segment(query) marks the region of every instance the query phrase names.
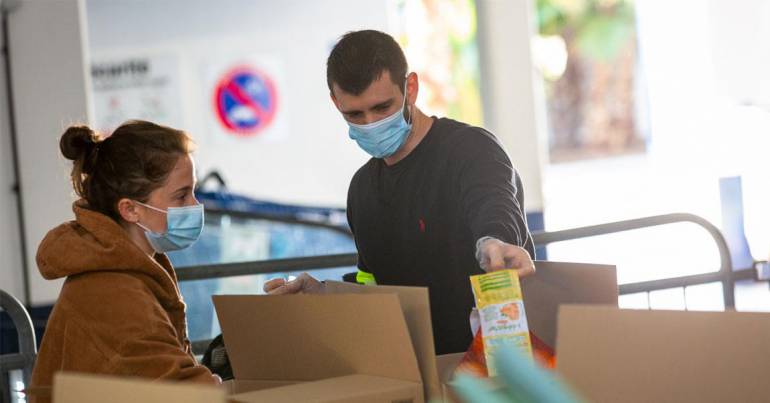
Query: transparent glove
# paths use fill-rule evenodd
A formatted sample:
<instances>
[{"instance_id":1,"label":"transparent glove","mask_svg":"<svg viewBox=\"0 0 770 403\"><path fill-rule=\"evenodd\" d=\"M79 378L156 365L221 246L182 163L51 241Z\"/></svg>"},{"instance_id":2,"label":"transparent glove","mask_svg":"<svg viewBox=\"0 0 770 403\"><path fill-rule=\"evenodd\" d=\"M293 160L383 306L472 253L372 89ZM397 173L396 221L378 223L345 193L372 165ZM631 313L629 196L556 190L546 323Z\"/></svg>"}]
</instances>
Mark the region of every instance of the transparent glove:
<instances>
[{"instance_id":1,"label":"transparent glove","mask_svg":"<svg viewBox=\"0 0 770 403\"><path fill-rule=\"evenodd\" d=\"M484 271L489 272L507 269L515 269L520 277L524 277L535 272L535 266L528 252L524 249L518 246L506 243L492 237L481 237L476 244L476 257L480 266Z\"/></svg>"},{"instance_id":2,"label":"transparent glove","mask_svg":"<svg viewBox=\"0 0 770 403\"><path fill-rule=\"evenodd\" d=\"M296 279L289 281L283 278L272 279L265 284L263 288L265 292L271 295L298 294L299 293L323 293L325 289L325 285L313 277L306 273L301 273Z\"/></svg>"}]
</instances>

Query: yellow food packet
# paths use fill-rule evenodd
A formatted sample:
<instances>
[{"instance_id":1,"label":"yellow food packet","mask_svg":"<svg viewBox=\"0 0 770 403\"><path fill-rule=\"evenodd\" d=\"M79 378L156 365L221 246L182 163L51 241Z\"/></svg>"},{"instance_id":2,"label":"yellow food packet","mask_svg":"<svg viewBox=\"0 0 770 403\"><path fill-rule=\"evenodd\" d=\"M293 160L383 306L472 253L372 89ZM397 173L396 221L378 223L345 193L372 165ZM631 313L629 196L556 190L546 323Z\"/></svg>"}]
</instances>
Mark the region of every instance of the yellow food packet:
<instances>
[{"instance_id":1,"label":"yellow food packet","mask_svg":"<svg viewBox=\"0 0 770 403\"><path fill-rule=\"evenodd\" d=\"M496 350L501 346L515 346L528 356L532 357L532 349L524 306L521 288L518 276L514 270L504 270L470 277L471 283L477 306L483 338L484 351L486 359L489 376L495 376L494 355Z\"/></svg>"}]
</instances>

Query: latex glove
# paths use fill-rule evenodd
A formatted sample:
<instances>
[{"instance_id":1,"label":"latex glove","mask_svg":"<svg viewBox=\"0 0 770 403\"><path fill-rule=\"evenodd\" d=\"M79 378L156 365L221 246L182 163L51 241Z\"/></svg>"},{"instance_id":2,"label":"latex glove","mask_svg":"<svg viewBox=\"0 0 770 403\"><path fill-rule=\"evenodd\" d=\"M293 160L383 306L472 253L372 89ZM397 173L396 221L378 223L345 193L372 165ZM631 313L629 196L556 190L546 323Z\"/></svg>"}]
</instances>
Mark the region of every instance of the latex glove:
<instances>
[{"instance_id":1,"label":"latex glove","mask_svg":"<svg viewBox=\"0 0 770 403\"><path fill-rule=\"evenodd\" d=\"M324 284L306 273L301 273L296 279L289 281L283 278L278 278L268 281L263 287L265 292L271 295L278 295L304 293L323 293L325 288Z\"/></svg>"},{"instance_id":2,"label":"latex glove","mask_svg":"<svg viewBox=\"0 0 770 403\"><path fill-rule=\"evenodd\" d=\"M480 266L484 271L489 272L507 269L515 269L519 277L524 277L535 273L535 266L528 252L521 247L503 242L495 238L489 237L483 237L478 240L476 246L476 257Z\"/></svg>"}]
</instances>

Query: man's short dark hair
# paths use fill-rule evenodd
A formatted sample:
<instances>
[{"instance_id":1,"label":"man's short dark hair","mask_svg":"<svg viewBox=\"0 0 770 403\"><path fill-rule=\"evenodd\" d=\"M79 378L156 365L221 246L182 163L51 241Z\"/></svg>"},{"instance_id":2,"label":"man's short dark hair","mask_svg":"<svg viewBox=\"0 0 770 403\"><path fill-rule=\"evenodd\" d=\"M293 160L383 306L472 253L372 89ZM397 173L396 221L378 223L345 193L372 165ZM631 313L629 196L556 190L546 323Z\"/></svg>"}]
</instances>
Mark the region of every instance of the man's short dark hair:
<instances>
[{"instance_id":1,"label":"man's short dark hair","mask_svg":"<svg viewBox=\"0 0 770 403\"><path fill-rule=\"evenodd\" d=\"M384 71L388 71L392 82L401 88L403 93L403 86L408 67L403 51L395 40L388 34L374 30L362 30L347 33L337 42L327 60L327 82L329 89L333 92L333 84L337 84L339 88L348 93L355 95L359 95L375 81L380 78Z\"/></svg>"}]
</instances>

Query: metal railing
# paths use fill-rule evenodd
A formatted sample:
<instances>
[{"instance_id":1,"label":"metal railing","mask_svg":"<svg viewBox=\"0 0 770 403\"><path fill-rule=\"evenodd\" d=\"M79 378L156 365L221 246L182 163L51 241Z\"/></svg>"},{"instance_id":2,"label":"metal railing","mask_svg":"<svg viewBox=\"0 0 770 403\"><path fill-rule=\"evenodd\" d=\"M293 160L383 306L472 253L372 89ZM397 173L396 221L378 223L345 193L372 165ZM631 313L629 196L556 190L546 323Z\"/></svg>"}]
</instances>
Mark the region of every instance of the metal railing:
<instances>
[{"instance_id":1,"label":"metal railing","mask_svg":"<svg viewBox=\"0 0 770 403\"><path fill-rule=\"evenodd\" d=\"M357 262L357 253L342 254L268 260L260 261L219 264L210 265L192 266L177 269L177 276L179 281L188 281L251 275L326 269L349 266L355 266Z\"/></svg>"},{"instance_id":2,"label":"metal railing","mask_svg":"<svg viewBox=\"0 0 770 403\"><path fill-rule=\"evenodd\" d=\"M549 244L664 225L689 222L697 225L706 230L715 242L720 258L720 267L717 272L625 284L619 286L620 295L723 281L724 286L725 307L734 307L734 294L731 287L737 280L754 278L753 269L733 270L729 248L719 229L704 218L692 214L679 213L654 216L551 232L537 232L532 234L536 246L544 246ZM197 280L259 274L268 274L295 271L315 270L356 265L357 254L346 254L330 255L283 259L186 267L178 271L179 281Z\"/></svg>"},{"instance_id":3,"label":"metal railing","mask_svg":"<svg viewBox=\"0 0 770 403\"><path fill-rule=\"evenodd\" d=\"M720 268L715 272L619 285L619 294L623 295L718 282L722 282L724 305L727 309L735 307L734 286L736 281L755 278L754 268L742 268L734 272L728 246L720 230L707 220L696 215L685 213L675 213L621 221L557 231L532 233L535 246L543 246L554 243L617 233L677 223L692 223L705 229L713 239L719 252ZM304 271L355 265L357 260L357 254L318 256L302 258L203 266L188 267L178 272L179 280L184 281L256 274L267 274L294 271ZM210 340L193 341L193 349L196 354L203 353Z\"/></svg>"},{"instance_id":4,"label":"metal railing","mask_svg":"<svg viewBox=\"0 0 770 403\"><path fill-rule=\"evenodd\" d=\"M10 317L17 331L18 337L19 353L0 355L0 382L4 383L7 378L7 373L13 370L22 370L22 375L25 385L29 385L31 378L32 371L37 353L37 347L34 329L31 318L24 306L19 300L2 290L0 290L0 306Z\"/></svg>"},{"instance_id":5,"label":"metal railing","mask_svg":"<svg viewBox=\"0 0 770 403\"><path fill-rule=\"evenodd\" d=\"M267 214L234 210L225 210L214 208L206 208L205 212L207 217L214 216L227 216L238 219L263 220L287 224L293 224L325 229L350 237L352 239L353 235L349 227L336 225L327 222L310 220L288 215L283 216L274 214Z\"/></svg>"},{"instance_id":6,"label":"metal railing","mask_svg":"<svg viewBox=\"0 0 770 403\"><path fill-rule=\"evenodd\" d=\"M754 268L744 268L733 270L730 254L727 244L719 229L704 218L691 214L680 213L647 217L551 232L537 232L532 235L537 246L544 246L549 244L664 225L689 222L704 228L711 236L718 248L720 260L720 269L714 272L619 285L619 293L622 295L718 282L722 282L724 304L727 309L735 307L734 285L736 281L755 278ZM184 267L177 272L179 281L188 281L251 275L314 270L351 266L355 266L357 262L357 254L344 254L237 263ZM36 350L31 321L20 303L3 291L3 297L16 302L15 311L12 315L19 331L20 346L23 345L22 353L11 355L7 360L4 355L1 370L24 368L31 368ZM210 340L193 341L193 349L196 354L201 354L206 348Z\"/></svg>"},{"instance_id":7,"label":"metal railing","mask_svg":"<svg viewBox=\"0 0 770 403\"><path fill-rule=\"evenodd\" d=\"M548 244L640 229L670 224L687 222L695 224L705 229L713 239L719 252L720 260L720 268L716 272L624 284L619 286L619 294L623 295L644 292L697 285L715 282L722 282L724 304L726 308L734 308L735 304L734 287L736 281L755 278L754 268L741 268L737 271L733 270L729 248L720 230L707 220L696 215L685 213L675 213L641 218L551 232L543 232L532 234L536 245L544 245Z\"/></svg>"}]
</instances>

